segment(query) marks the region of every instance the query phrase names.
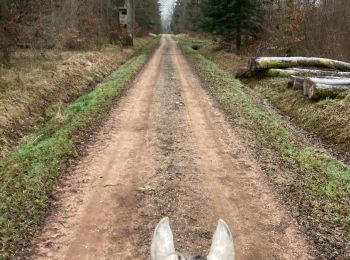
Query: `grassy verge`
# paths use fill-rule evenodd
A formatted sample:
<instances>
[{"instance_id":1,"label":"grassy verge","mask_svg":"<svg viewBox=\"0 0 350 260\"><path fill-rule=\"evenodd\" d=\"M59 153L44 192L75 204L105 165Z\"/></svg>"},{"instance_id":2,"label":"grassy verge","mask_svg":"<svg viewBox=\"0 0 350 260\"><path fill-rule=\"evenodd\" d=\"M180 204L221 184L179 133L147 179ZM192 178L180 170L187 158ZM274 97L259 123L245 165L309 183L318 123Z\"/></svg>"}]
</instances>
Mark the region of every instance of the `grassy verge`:
<instances>
[{"instance_id":1,"label":"grassy verge","mask_svg":"<svg viewBox=\"0 0 350 260\"><path fill-rule=\"evenodd\" d=\"M246 82L248 86L264 96L277 108L282 112L292 118L299 126L308 131L316 134L333 147L335 151L345 155L345 157L350 158L350 121L350 94L344 94L344 98L322 100L318 102L311 101L302 94L300 90L294 90L287 88L287 80L279 78L266 78L268 79L249 80ZM191 46L200 46L199 51L202 55L216 63L223 69L232 73L238 72L240 68L246 67L248 63L249 57L228 52L219 48L218 44L212 41L202 40L196 37L185 36L181 36L181 39Z\"/></svg>"},{"instance_id":2,"label":"grassy verge","mask_svg":"<svg viewBox=\"0 0 350 260\"><path fill-rule=\"evenodd\" d=\"M59 102L70 103L82 95L90 91L106 77L133 56L140 51L145 44L151 40L151 37L143 37L141 38L135 38L135 45L131 48L122 48L119 46L109 44L103 46L100 50L80 51L38 50L27 49L14 51L11 60L11 68L0 68L0 159L5 157L17 147L18 143L22 137L34 131L46 117L44 112L49 107Z\"/></svg>"},{"instance_id":3,"label":"grassy verge","mask_svg":"<svg viewBox=\"0 0 350 260\"><path fill-rule=\"evenodd\" d=\"M311 132L315 133L324 140L331 144L350 159L350 93L341 99L327 99L316 102L310 100L303 96L300 91L287 88L287 81L282 79L263 79L261 80L251 80L247 82L249 86L263 95L273 103L278 109L292 118L303 128Z\"/></svg>"},{"instance_id":4,"label":"grassy verge","mask_svg":"<svg viewBox=\"0 0 350 260\"><path fill-rule=\"evenodd\" d=\"M113 102L121 93L130 80L139 72L152 50L160 40L155 39L144 48L142 54L129 60L102 83L98 85L94 91L82 96L73 103L65 107L62 105L57 107L53 118L40 129L23 140L18 149L0 162L0 259L11 258L16 251L19 242L24 239L34 231L36 225L45 214L49 203L49 197L53 186L59 177L64 173L67 162L67 158L77 153L77 147L86 132L111 106Z\"/></svg>"},{"instance_id":5,"label":"grassy verge","mask_svg":"<svg viewBox=\"0 0 350 260\"><path fill-rule=\"evenodd\" d=\"M244 86L230 73L223 70L216 64L207 59L192 48L188 41L177 38L183 50L191 59L199 74L208 84L210 90L227 111L234 123L243 131L253 138L259 148L258 152L267 174L284 197L307 234L312 237L321 255L329 259L350 259L350 214L350 167L337 160L324 150L317 149L310 143L295 129L265 102L260 102L248 95L243 90Z\"/></svg>"}]
</instances>

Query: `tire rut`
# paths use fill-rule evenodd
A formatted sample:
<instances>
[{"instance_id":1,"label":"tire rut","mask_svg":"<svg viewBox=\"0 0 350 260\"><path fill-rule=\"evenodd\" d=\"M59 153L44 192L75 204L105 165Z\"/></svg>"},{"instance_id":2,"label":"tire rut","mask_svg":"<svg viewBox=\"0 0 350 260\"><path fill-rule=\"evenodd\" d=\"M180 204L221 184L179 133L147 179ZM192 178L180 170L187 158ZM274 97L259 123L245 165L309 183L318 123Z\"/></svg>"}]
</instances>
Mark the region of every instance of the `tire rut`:
<instances>
[{"instance_id":1,"label":"tire rut","mask_svg":"<svg viewBox=\"0 0 350 260\"><path fill-rule=\"evenodd\" d=\"M178 251L192 254L205 253L209 249L212 235L218 219L222 217L228 224L234 234L237 259L312 259L312 246L307 239L298 229L298 225L276 196L250 152L249 144L232 127L219 107L203 87L202 83L170 36L163 36L159 48L134 83L132 87L113 110L110 118L87 151L87 156L83 158L76 168L56 190L57 210L47 219L42 232L33 242L36 246L32 259L148 259L150 244L154 228L160 219L166 215L170 218Z\"/></svg>"},{"instance_id":2,"label":"tire rut","mask_svg":"<svg viewBox=\"0 0 350 260\"><path fill-rule=\"evenodd\" d=\"M193 254L204 252L209 248L211 237L211 230L207 228L208 216L207 208L209 210L208 198L201 193L203 185L200 171L196 162L198 158L191 144L191 130L186 119L186 111L181 89L181 85L176 76L173 61L167 57L163 62L161 68L161 77L156 87L154 103L152 111L153 124L156 134L155 146L157 165L156 171L144 187L139 188L138 201L138 219L144 219L134 232L138 246L142 248L141 254L135 255L136 258L142 255L142 259L147 259L149 252L150 238L155 226L160 219L166 216L170 217L178 248ZM166 56L170 55L171 49L167 47ZM217 220L212 218L212 229Z\"/></svg>"}]
</instances>

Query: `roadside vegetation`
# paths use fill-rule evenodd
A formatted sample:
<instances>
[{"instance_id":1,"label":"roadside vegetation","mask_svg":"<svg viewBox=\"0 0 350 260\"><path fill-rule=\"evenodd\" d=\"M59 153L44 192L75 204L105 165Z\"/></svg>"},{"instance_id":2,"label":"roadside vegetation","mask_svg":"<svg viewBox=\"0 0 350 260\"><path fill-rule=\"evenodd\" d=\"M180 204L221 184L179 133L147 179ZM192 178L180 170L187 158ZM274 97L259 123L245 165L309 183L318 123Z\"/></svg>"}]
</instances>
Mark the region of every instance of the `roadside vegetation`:
<instances>
[{"instance_id":1,"label":"roadside vegetation","mask_svg":"<svg viewBox=\"0 0 350 260\"><path fill-rule=\"evenodd\" d=\"M349 41L349 21L339 18L349 16L350 8L346 1L325 0L315 1L282 0L262 1L253 1L233 0L224 2L215 0L192 1L188 0L178 0L173 13L171 28L174 33L185 33L194 37L182 36L192 47L227 71L235 74L247 66L250 58L260 56L277 56L282 57L291 56L312 56L349 61L350 54L347 42ZM350 163L350 95L349 91L344 91L334 99L328 98L317 102L308 100L300 91L287 88L287 81L280 78L265 79L255 78L244 82L268 100L285 115L311 134L321 138L324 145L331 149L334 155ZM322 28L322 30L315 30L315 28Z\"/></svg>"},{"instance_id":2,"label":"roadside vegetation","mask_svg":"<svg viewBox=\"0 0 350 260\"><path fill-rule=\"evenodd\" d=\"M317 101L311 101L298 90L292 89L287 87L288 79L278 78L258 78L244 81L247 85L268 100L285 115L291 118L297 124L309 132L315 134L331 147L334 153L339 155L346 162L350 162L350 126L348 122L350 122L350 93L344 93L341 98L335 99L328 99ZM239 55L223 50L216 42L196 36L181 35L181 39L191 46L198 50L202 55L219 65L220 67L234 75L239 72L242 68L247 66L249 58L243 55Z\"/></svg>"},{"instance_id":3,"label":"roadside vegetation","mask_svg":"<svg viewBox=\"0 0 350 260\"><path fill-rule=\"evenodd\" d=\"M316 56L341 60L350 60L350 49L348 49L350 20L344 18L350 15L350 6L346 0L325 0L311 1L289 0L274 0L264 1L254 0L250 1L240 0L221 1L217 0L203 0L199 1L189 0L177 0L171 20L171 32L176 34L183 33L199 33L210 32L210 36L215 38L225 50L241 54L248 53L252 56Z\"/></svg>"},{"instance_id":4,"label":"roadside vegetation","mask_svg":"<svg viewBox=\"0 0 350 260\"><path fill-rule=\"evenodd\" d=\"M81 95L92 90L96 84L100 82L114 70L125 62L136 53L141 50L144 45L151 40L151 36L150 37L136 38L132 48L123 48L119 45L107 44L102 46L100 50L90 51L70 51L48 50L37 51L29 50L18 50L12 54L11 67L0 70L0 158L4 157L17 146L20 138L45 122L50 115L46 115L47 108L59 102L67 103L71 102Z\"/></svg>"},{"instance_id":5,"label":"roadside vegetation","mask_svg":"<svg viewBox=\"0 0 350 260\"><path fill-rule=\"evenodd\" d=\"M36 226L47 211L53 186L66 170L68 157L78 156L78 148L80 141L107 112L113 103L121 94L129 82L140 70L153 49L160 42L158 37L147 44L140 55L129 60L103 82L97 85L93 91L80 97L74 102L70 104L59 103L49 109L48 113L52 117L33 133L22 140L18 148L0 161L0 259L12 258L19 248L19 243L35 232Z\"/></svg>"},{"instance_id":6,"label":"roadside vegetation","mask_svg":"<svg viewBox=\"0 0 350 260\"><path fill-rule=\"evenodd\" d=\"M334 153L339 155L345 162L350 162L350 92L343 94L343 98L333 99L329 98L315 102L310 100L297 90L287 88L287 81L283 79L262 79L260 80L251 80L247 82L249 86L269 100L272 104L304 129L311 133L315 134L328 144L327 146L331 147Z\"/></svg>"},{"instance_id":7,"label":"roadside vegetation","mask_svg":"<svg viewBox=\"0 0 350 260\"><path fill-rule=\"evenodd\" d=\"M45 110L58 102L71 102L81 95L89 91L119 66L124 63L149 41L148 33L159 33L161 28L159 5L158 0L149 0L137 1L134 7L136 15L134 32L135 40L131 42L126 40L128 37L127 30L120 20L119 14L125 5L125 0L88 0L84 1L72 0L59 0L55 1L35 0L18 1L0 0L0 158L3 158L17 146L20 139L46 120Z\"/></svg>"},{"instance_id":8,"label":"roadside vegetation","mask_svg":"<svg viewBox=\"0 0 350 260\"><path fill-rule=\"evenodd\" d=\"M315 146L297 129L286 120L264 100L247 88L229 72L221 68L215 63L207 59L197 51L193 49L193 42L187 37L181 36L177 38L184 52L191 57L193 63L202 78L207 84L210 90L226 110L233 123L246 136L250 136L250 141L255 143L257 155L264 166L267 175L277 187L305 232L312 238L322 257L329 259L349 259L350 255L350 220L349 216L350 208L350 167L332 156L329 152ZM208 41L204 41L201 48L208 48ZM197 39L195 45L201 44Z\"/></svg>"}]
</instances>

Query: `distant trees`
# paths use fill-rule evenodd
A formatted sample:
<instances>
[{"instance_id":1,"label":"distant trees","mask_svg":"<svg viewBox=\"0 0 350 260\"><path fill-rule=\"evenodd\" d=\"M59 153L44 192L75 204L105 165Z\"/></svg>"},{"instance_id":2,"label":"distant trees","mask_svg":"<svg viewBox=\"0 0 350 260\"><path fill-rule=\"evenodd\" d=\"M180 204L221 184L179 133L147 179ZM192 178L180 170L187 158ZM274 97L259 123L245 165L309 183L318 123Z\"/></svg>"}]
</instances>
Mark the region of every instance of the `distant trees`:
<instances>
[{"instance_id":1,"label":"distant trees","mask_svg":"<svg viewBox=\"0 0 350 260\"><path fill-rule=\"evenodd\" d=\"M118 43L123 36L124 32L119 23L119 7L124 6L126 0L0 0L0 63L9 64L11 50L15 48L27 48L46 49L59 48L68 49L97 48L104 43ZM141 35L151 31L155 32L159 32L160 28L160 18L158 0L135 0L136 21L138 30Z\"/></svg>"},{"instance_id":2,"label":"distant trees","mask_svg":"<svg viewBox=\"0 0 350 260\"><path fill-rule=\"evenodd\" d=\"M173 17L171 25L171 30L175 33L179 32L194 31L198 31L202 17L202 13L199 5L200 1L198 0L178 0L176 3L173 14Z\"/></svg>"},{"instance_id":3,"label":"distant trees","mask_svg":"<svg viewBox=\"0 0 350 260\"><path fill-rule=\"evenodd\" d=\"M264 25L266 31L266 35L263 42L260 43L258 47L260 53L265 54L273 53L281 55L300 55L323 56L337 59L350 60L350 51L349 47L350 37L350 5L348 0L272 0L264 5L267 13Z\"/></svg>"},{"instance_id":4,"label":"distant trees","mask_svg":"<svg viewBox=\"0 0 350 260\"><path fill-rule=\"evenodd\" d=\"M30 9L30 5L24 1L16 0L18 1L0 0L0 51L3 53L1 58L2 62L5 66L10 66L10 54L12 46L18 44L20 37L24 34L23 31L24 26L21 25L26 15L25 9Z\"/></svg>"},{"instance_id":5,"label":"distant trees","mask_svg":"<svg viewBox=\"0 0 350 260\"><path fill-rule=\"evenodd\" d=\"M173 15L171 27L172 27L172 31L176 33L190 31L204 31L223 36L225 41L231 41L231 50L235 46L237 50L241 49L242 44L245 39L253 38L257 38L262 30L263 26L264 6L262 0L229 0L225 1L219 0L177 0Z\"/></svg>"},{"instance_id":6,"label":"distant trees","mask_svg":"<svg viewBox=\"0 0 350 260\"><path fill-rule=\"evenodd\" d=\"M140 33L143 34L151 32L156 33L160 33L161 29L161 19L159 9L159 4L157 0L136 0L136 22L138 26L140 29Z\"/></svg>"},{"instance_id":7,"label":"distant trees","mask_svg":"<svg viewBox=\"0 0 350 260\"><path fill-rule=\"evenodd\" d=\"M171 26L174 33L187 32L209 32L215 35L221 35L224 43L230 43L231 50L235 49L239 50L244 45L256 50L257 54L292 55L308 55L325 56L338 59L350 60L350 51L349 47L350 37L350 7L349 0L224 0L177 0Z\"/></svg>"},{"instance_id":8,"label":"distant trees","mask_svg":"<svg viewBox=\"0 0 350 260\"><path fill-rule=\"evenodd\" d=\"M235 45L237 50L241 49L243 36L246 38L251 37L256 38L262 30L263 18L263 5L261 0L233 0L229 1L213 0L202 0L201 5L203 15L202 26L203 30L216 34L225 36L228 39L235 38Z\"/></svg>"}]
</instances>

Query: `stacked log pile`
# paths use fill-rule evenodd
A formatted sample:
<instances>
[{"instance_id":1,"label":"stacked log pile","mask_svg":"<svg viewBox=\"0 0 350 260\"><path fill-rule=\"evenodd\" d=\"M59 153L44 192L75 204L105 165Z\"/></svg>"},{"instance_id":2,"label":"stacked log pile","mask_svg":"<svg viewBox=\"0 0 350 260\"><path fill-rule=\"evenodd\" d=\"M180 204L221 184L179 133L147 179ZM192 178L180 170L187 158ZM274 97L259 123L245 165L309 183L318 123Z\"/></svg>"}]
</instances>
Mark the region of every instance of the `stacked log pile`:
<instances>
[{"instance_id":1,"label":"stacked log pile","mask_svg":"<svg viewBox=\"0 0 350 260\"><path fill-rule=\"evenodd\" d=\"M294 57L261 57L251 59L250 61L248 70L238 73L236 77L250 77L254 76L273 77L288 77L289 79L288 86L295 89L299 89L303 91L304 95L314 100L317 100L329 97L330 98L336 98L341 92L350 91L350 63L335 60L320 58Z\"/></svg>"}]
</instances>

